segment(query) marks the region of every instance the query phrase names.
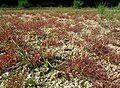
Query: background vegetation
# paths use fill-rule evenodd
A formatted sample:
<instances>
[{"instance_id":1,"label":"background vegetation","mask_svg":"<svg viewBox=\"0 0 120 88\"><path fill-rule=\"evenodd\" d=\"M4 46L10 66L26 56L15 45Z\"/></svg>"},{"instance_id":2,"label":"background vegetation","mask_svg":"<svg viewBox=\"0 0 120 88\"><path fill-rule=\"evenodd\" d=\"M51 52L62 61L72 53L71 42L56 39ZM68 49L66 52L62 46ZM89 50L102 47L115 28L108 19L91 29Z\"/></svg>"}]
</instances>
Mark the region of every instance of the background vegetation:
<instances>
[{"instance_id":1,"label":"background vegetation","mask_svg":"<svg viewBox=\"0 0 120 88\"><path fill-rule=\"evenodd\" d=\"M99 5L99 4L103 4L110 7L117 6L119 5L120 0L0 0L0 6L3 7L37 7L35 6L40 7L59 7L57 6L64 7L72 7L70 6L77 7L95 7Z\"/></svg>"}]
</instances>

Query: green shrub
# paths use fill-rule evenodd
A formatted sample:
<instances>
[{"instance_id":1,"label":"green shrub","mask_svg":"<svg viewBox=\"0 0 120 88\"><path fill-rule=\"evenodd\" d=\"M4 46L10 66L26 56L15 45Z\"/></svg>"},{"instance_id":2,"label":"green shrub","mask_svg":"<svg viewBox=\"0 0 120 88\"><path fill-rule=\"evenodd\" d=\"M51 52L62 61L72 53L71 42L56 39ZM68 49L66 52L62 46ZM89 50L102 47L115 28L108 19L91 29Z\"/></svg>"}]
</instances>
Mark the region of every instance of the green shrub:
<instances>
[{"instance_id":1,"label":"green shrub","mask_svg":"<svg viewBox=\"0 0 120 88\"><path fill-rule=\"evenodd\" d=\"M30 6L30 4L25 0L20 0L18 4L18 8L19 7L29 8Z\"/></svg>"},{"instance_id":2,"label":"green shrub","mask_svg":"<svg viewBox=\"0 0 120 88\"><path fill-rule=\"evenodd\" d=\"M79 0L78 2L78 0L74 0L73 3L73 7L76 8L80 8L83 4L84 3Z\"/></svg>"}]
</instances>

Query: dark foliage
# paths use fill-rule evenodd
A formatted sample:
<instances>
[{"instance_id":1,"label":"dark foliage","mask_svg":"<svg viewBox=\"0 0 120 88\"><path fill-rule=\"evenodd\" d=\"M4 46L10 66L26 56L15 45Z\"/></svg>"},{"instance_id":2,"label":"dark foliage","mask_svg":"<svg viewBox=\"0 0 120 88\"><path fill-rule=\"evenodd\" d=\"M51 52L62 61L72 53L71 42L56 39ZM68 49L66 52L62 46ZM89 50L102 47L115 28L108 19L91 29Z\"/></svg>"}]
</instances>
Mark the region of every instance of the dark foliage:
<instances>
[{"instance_id":1,"label":"dark foliage","mask_svg":"<svg viewBox=\"0 0 120 88\"><path fill-rule=\"evenodd\" d=\"M73 6L73 4L74 0L0 0L0 5L1 7L4 3L4 5L13 6L17 6L20 1L27 2L31 5L29 6L38 6L47 7L54 6L52 7L61 6L68 7ZM87 7L87 6L91 7L95 7L101 4L107 6L112 7L113 6L117 6L118 5L120 1L118 0L76 0L82 2L82 4L83 2L82 7Z\"/></svg>"},{"instance_id":2,"label":"dark foliage","mask_svg":"<svg viewBox=\"0 0 120 88\"><path fill-rule=\"evenodd\" d=\"M82 1L84 3L83 6L88 6L93 7L94 6L95 7L101 5L109 6L109 7L113 6L117 6L119 2L119 0L79 0Z\"/></svg>"},{"instance_id":3,"label":"dark foliage","mask_svg":"<svg viewBox=\"0 0 120 88\"><path fill-rule=\"evenodd\" d=\"M0 5L5 4L9 6L17 6L18 4L18 0L0 0Z\"/></svg>"},{"instance_id":4,"label":"dark foliage","mask_svg":"<svg viewBox=\"0 0 120 88\"><path fill-rule=\"evenodd\" d=\"M27 0L29 3L35 6L60 6L58 5L67 6L72 6L73 0Z\"/></svg>"}]
</instances>

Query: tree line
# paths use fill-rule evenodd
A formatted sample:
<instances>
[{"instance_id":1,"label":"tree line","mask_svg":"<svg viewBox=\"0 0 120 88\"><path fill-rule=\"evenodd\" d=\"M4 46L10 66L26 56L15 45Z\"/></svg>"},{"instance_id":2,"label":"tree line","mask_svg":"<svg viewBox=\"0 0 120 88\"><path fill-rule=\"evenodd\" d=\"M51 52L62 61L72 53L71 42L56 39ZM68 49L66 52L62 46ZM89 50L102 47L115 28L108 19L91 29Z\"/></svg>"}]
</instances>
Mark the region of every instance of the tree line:
<instances>
[{"instance_id":1,"label":"tree line","mask_svg":"<svg viewBox=\"0 0 120 88\"><path fill-rule=\"evenodd\" d=\"M49 6L57 7L58 6L69 7L73 6L73 5L76 1L80 3L79 4L82 6L80 7L94 7L100 5L98 4L102 4L110 7L114 6L118 6L118 5L120 2L120 0L0 0L0 6L1 6L5 7L4 6L12 7L16 6L14 7L18 6L22 5L20 6L33 7L39 6L42 7L51 7Z\"/></svg>"}]
</instances>

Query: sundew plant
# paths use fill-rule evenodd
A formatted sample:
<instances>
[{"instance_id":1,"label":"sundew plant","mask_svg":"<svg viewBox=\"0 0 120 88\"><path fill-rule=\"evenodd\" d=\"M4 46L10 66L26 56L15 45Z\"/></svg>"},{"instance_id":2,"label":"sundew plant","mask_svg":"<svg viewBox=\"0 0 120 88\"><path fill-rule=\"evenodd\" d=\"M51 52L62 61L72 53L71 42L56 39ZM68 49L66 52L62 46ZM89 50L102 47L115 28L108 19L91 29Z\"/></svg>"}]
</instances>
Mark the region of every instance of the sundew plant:
<instances>
[{"instance_id":1,"label":"sundew plant","mask_svg":"<svg viewBox=\"0 0 120 88\"><path fill-rule=\"evenodd\" d=\"M88 8L81 9L69 8L55 8L32 10L7 10L5 11L1 10L0 15L0 78L1 76L0 83L0 88L16 88L25 87L30 88L28 87L56 88L79 88L77 87L84 88L119 88L120 80L119 82L120 74L119 76L120 70L120 28L120 20L119 11L111 11L109 15L109 9L107 9L102 5L98 6L97 10ZM99 16L102 19L99 22ZM109 21L108 18L108 14L109 16Z\"/></svg>"}]
</instances>

